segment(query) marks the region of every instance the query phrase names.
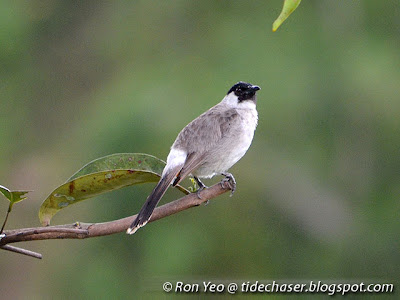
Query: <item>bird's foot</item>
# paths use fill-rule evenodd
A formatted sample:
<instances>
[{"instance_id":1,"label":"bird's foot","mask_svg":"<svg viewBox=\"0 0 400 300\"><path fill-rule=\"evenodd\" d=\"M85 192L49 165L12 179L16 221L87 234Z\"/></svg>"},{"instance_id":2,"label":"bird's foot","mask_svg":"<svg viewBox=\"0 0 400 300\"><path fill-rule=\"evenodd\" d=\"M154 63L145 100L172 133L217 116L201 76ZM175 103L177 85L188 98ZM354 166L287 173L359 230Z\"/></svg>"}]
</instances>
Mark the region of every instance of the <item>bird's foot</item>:
<instances>
[{"instance_id":1,"label":"bird's foot","mask_svg":"<svg viewBox=\"0 0 400 300\"><path fill-rule=\"evenodd\" d=\"M229 187L231 190L230 198L231 197L232 197L236 189L236 181L234 177L231 173L229 173L225 172L227 173L222 173L223 177L224 176L226 177L222 179L220 183L222 188L226 189L225 188L225 183L228 183Z\"/></svg>"},{"instance_id":2,"label":"bird's foot","mask_svg":"<svg viewBox=\"0 0 400 300\"><path fill-rule=\"evenodd\" d=\"M201 186L203 187L199 187L196 192L197 197L200 199L202 199L201 195L199 194L206 188L208 187L204 186Z\"/></svg>"},{"instance_id":3,"label":"bird's foot","mask_svg":"<svg viewBox=\"0 0 400 300\"><path fill-rule=\"evenodd\" d=\"M201 199L202 199L200 195L201 191L207 188L209 188L203 183L202 183L198 177L194 176L194 178L196 182L199 187L196 192L198 198ZM207 205L209 201L207 200L205 203L205 205Z\"/></svg>"}]
</instances>

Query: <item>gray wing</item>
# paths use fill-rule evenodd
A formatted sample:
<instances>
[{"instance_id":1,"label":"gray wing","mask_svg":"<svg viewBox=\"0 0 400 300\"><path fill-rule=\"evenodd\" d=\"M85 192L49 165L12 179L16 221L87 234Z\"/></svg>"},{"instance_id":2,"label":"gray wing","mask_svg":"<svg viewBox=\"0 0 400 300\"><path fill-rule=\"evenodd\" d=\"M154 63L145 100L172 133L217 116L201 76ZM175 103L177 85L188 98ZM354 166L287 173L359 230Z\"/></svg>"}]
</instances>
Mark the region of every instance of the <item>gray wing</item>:
<instances>
[{"instance_id":1,"label":"gray wing","mask_svg":"<svg viewBox=\"0 0 400 300\"><path fill-rule=\"evenodd\" d=\"M223 139L234 134L231 129L240 121L240 116L236 109L227 109L222 108L217 105L212 108L195 119L184 128L179 134L172 147L183 149L188 153L205 152L212 148Z\"/></svg>"},{"instance_id":2,"label":"gray wing","mask_svg":"<svg viewBox=\"0 0 400 300\"><path fill-rule=\"evenodd\" d=\"M187 176L194 170L203 163L204 153L202 154L198 152L195 153L193 152L188 155L184 165L177 175L176 175L175 179L171 185L175 186L180 183L180 181L184 179Z\"/></svg>"},{"instance_id":3,"label":"gray wing","mask_svg":"<svg viewBox=\"0 0 400 300\"><path fill-rule=\"evenodd\" d=\"M240 121L240 116L236 110L237 109L229 109L227 110L217 105L201 115L186 126L179 134L173 146L174 147L180 149L184 149L188 154L184 165L178 175L173 184L175 185L178 183L204 162L204 159L210 151L212 151L218 143L224 143L225 138L234 136L238 133L231 129L233 128L237 128L236 124Z\"/></svg>"}]
</instances>

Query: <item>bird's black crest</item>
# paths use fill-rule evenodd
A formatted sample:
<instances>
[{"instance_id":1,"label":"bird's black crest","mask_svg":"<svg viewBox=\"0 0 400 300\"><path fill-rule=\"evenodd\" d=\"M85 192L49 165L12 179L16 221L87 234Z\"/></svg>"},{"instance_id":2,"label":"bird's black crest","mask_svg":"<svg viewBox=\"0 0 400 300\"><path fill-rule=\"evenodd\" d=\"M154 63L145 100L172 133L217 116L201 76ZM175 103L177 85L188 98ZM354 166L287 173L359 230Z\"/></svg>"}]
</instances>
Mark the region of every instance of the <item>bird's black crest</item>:
<instances>
[{"instance_id":1,"label":"bird's black crest","mask_svg":"<svg viewBox=\"0 0 400 300\"><path fill-rule=\"evenodd\" d=\"M237 97L238 95L238 100L241 101L252 99L257 91L260 90L260 87L253 85L252 84L240 81L231 87L227 94L234 92Z\"/></svg>"}]
</instances>

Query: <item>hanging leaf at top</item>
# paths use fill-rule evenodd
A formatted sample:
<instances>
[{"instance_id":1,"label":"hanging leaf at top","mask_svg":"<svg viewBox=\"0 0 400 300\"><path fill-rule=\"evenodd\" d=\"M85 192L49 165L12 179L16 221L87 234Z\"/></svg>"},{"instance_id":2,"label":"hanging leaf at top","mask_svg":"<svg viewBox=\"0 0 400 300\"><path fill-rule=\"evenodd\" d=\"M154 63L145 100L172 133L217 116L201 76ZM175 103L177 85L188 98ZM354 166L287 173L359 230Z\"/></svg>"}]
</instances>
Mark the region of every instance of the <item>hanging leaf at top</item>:
<instances>
[{"instance_id":1,"label":"hanging leaf at top","mask_svg":"<svg viewBox=\"0 0 400 300\"><path fill-rule=\"evenodd\" d=\"M282 10L279 16L274 22L272 28L273 32L275 32L280 26L289 16L299 5L301 1L302 0L285 0L284 3Z\"/></svg>"}]
</instances>

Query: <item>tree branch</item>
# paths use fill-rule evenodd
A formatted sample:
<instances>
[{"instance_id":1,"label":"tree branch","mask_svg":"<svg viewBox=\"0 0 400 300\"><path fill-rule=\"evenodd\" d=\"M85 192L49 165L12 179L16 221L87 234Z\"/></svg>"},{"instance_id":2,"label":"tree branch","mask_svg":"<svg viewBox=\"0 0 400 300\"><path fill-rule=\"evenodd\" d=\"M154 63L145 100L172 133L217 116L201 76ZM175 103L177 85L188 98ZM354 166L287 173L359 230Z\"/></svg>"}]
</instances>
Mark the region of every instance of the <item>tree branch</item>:
<instances>
[{"instance_id":1,"label":"tree branch","mask_svg":"<svg viewBox=\"0 0 400 300\"><path fill-rule=\"evenodd\" d=\"M26 250L6 245L11 243L36 240L57 239L81 239L109 235L126 231L137 215L132 216L104 223L79 223L44 227L16 229L4 231L5 236L0 241L0 249L8 250L28 255L29 250ZM224 193L230 189L228 181L222 184L218 183L211 187L203 190L200 193L201 199L198 198L197 193L192 193L174 201L170 202L155 209L149 223L201 204ZM19 249L18 251L14 249Z\"/></svg>"}]
</instances>

